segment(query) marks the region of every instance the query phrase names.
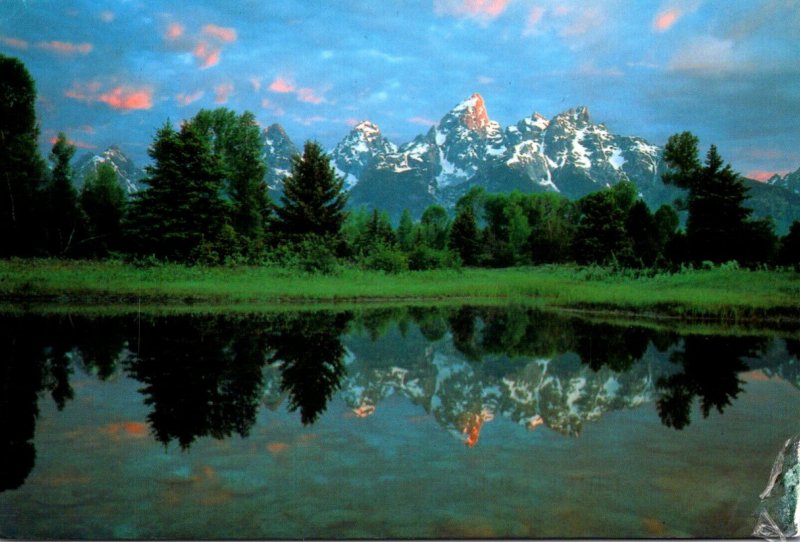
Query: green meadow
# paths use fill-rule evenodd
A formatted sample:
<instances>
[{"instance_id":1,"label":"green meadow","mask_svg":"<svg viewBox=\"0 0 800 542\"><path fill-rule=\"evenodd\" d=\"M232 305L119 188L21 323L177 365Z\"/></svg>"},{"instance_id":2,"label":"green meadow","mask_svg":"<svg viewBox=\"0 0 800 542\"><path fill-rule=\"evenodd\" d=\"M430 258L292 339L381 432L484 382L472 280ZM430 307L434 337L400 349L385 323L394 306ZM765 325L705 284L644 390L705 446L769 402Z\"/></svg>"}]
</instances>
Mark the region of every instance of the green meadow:
<instances>
[{"instance_id":1,"label":"green meadow","mask_svg":"<svg viewBox=\"0 0 800 542\"><path fill-rule=\"evenodd\" d=\"M599 267L547 266L498 269L474 269L419 271L390 274L345 267L329 274L313 274L284 268L251 266L209 267L168 264L141 267L116 261L0 260L0 302L7 308L24 304L79 305L191 305L255 307L269 305L435 303L516 303L587 312L612 312L638 316L733 322L766 320L789 323L800 322L800 274L790 271L758 271L721 267L672 273L638 273L630 270L614 271Z\"/></svg>"}]
</instances>

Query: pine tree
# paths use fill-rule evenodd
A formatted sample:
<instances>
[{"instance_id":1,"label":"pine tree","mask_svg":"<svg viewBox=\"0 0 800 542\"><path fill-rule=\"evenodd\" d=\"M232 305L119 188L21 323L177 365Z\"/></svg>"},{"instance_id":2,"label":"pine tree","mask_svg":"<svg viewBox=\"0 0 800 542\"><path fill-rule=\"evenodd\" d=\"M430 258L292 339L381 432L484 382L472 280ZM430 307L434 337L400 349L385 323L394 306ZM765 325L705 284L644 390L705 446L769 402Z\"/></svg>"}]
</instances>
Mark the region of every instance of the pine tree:
<instances>
[{"instance_id":1,"label":"pine tree","mask_svg":"<svg viewBox=\"0 0 800 542\"><path fill-rule=\"evenodd\" d=\"M224 168L224 190L231 201L230 222L246 252L251 256L256 256L263 246L272 213L272 205L265 180L266 166L261 156L263 152L259 128L252 113L248 111L239 115L225 108L219 108L212 111L202 110L191 120L191 124L208 140L212 150Z\"/></svg>"},{"instance_id":2,"label":"pine tree","mask_svg":"<svg viewBox=\"0 0 800 542\"><path fill-rule=\"evenodd\" d=\"M276 226L287 236L295 238L314 236L326 239L328 244L337 242L346 216L345 208L347 196L342 190L344 181L336 175L328 159L317 142L306 142L302 156L297 155L293 157L292 174L284 180L284 192L281 198L281 206L276 208L277 220Z\"/></svg>"},{"instance_id":3,"label":"pine tree","mask_svg":"<svg viewBox=\"0 0 800 542\"><path fill-rule=\"evenodd\" d=\"M413 248L414 230L414 223L410 212L408 209L404 209L401 215L396 234L397 242L400 249L407 252Z\"/></svg>"},{"instance_id":4,"label":"pine tree","mask_svg":"<svg viewBox=\"0 0 800 542\"><path fill-rule=\"evenodd\" d=\"M581 210L581 216L574 239L573 250L575 259L580 263L588 263L607 264L615 262L626 263L630 260L632 251L625 227L626 213L617 205L618 200L610 189L589 194L580 200L578 204Z\"/></svg>"},{"instance_id":5,"label":"pine tree","mask_svg":"<svg viewBox=\"0 0 800 542\"><path fill-rule=\"evenodd\" d=\"M480 249L480 232L471 206L464 206L462 210L457 214L452 224L449 235L448 244L450 249L459 255L462 261L465 265L472 266L477 265L479 261Z\"/></svg>"},{"instance_id":6,"label":"pine tree","mask_svg":"<svg viewBox=\"0 0 800 542\"><path fill-rule=\"evenodd\" d=\"M161 258L182 261L192 261L199 257L199 251L213 252L217 249L228 249L221 240L228 209L221 196L224 172L219 160L212 152L207 139L198 133L190 123L184 123L179 133L167 122L158 132L149 153L155 164L146 169L148 177L143 181L149 188L138 193L132 207L130 228L136 252L146 255L151 254ZM203 259L213 258L213 254L207 254Z\"/></svg>"},{"instance_id":7,"label":"pine tree","mask_svg":"<svg viewBox=\"0 0 800 542\"><path fill-rule=\"evenodd\" d=\"M664 157L671 170L663 175L664 181L689 190L686 206L689 214L686 227L686 240L689 259L698 262L703 261L722 262L747 258L741 239L760 236L764 228L750 222L751 209L744 207L748 189L729 165L724 164L713 144L708 151L705 164L701 164L698 155L698 139L688 131L670 137L665 148Z\"/></svg>"},{"instance_id":8,"label":"pine tree","mask_svg":"<svg viewBox=\"0 0 800 542\"><path fill-rule=\"evenodd\" d=\"M45 166L37 146L39 134L35 110L36 94L35 83L23 63L17 59L0 55L0 256L31 255L40 252L44 246L43 204L42 193L45 177Z\"/></svg>"},{"instance_id":9,"label":"pine tree","mask_svg":"<svg viewBox=\"0 0 800 542\"><path fill-rule=\"evenodd\" d=\"M741 255L741 236L746 232L745 224L753 210L744 207L744 203L747 198L747 189L738 176L729 165L725 165L713 144L708 151L705 166L690 191L687 204L688 208L687 232L690 254L695 261L707 260L718 262L739 259Z\"/></svg>"},{"instance_id":10,"label":"pine tree","mask_svg":"<svg viewBox=\"0 0 800 542\"><path fill-rule=\"evenodd\" d=\"M68 254L78 242L82 227L83 216L78 204L78 194L72 182L73 173L70 162L76 151L76 147L68 142L64 133L59 133L51 151L49 158L53 165L51 176L45 191L47 204L47 211L46 215L48 246L51 254L62 256Z\"/></svg>"},{"instance_id":11,"label":"pine tree","mask_svg":"<svg viewBox=\"0 0 800 542\"><path fill-rule=\"evenodd\" d=\"M85 242L86 252L94 256L106 256L111 251L119 250L121 246L122 232L122 224L127 205L127 199L124 191L119 182L114 167L107 163L100 163L95 170L86 175L80 197L80 204L87 218L87 232Z\"/></svg>"}]
</instances>

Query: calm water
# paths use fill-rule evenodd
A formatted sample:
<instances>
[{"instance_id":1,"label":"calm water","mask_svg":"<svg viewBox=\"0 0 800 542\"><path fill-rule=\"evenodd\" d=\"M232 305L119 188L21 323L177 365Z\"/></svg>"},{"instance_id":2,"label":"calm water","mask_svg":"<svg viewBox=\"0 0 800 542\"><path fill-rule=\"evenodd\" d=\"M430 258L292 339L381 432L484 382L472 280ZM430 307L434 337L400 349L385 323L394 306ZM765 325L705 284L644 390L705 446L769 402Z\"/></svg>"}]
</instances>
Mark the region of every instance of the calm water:
<instances>
[{"instance_id":1,"label":"calm water","mask_svg":"<svg viewBox=\"0 0 800 542\"><path fill-rule=\"evenodd\" d=\"M0 538L112 538L489 537L749 537L772 464L784 441L800 431L800 346L795 339L685 335L633 327L616 327L532 310L466 307L459 309L401 309L352 313L313 312L247 316L71 317L0 316L0 401L2 476L0 491Z\"/></svg>"}]
</instances>

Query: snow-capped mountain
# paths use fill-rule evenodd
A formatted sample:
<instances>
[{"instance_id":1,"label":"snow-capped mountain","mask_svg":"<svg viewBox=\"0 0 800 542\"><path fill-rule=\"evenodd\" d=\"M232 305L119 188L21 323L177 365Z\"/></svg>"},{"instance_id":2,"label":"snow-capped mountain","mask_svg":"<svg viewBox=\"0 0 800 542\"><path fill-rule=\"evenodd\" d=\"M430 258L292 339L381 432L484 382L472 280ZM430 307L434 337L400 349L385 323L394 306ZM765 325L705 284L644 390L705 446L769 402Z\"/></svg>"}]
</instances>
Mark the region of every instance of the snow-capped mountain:
<instances>
[{"instance_id":1,"label":"snow-capped mountain","mask_svg":"<svg viewBox=\"0 0 800 542\"><path fill-rule=\"evenodd\" d=\"M99 154L87 153L80 157L74 165L75 179L81 186L87 174L91 172L96 172L98 165L102 163L109 163L114 169L121 185L127 194L132 194L141 189L140 180L145 176L143 170L139 168L122 152L118 146L112 145Z\"/></svg>"},{"instance_id":2,"label":"snow-capped mountain","mask_svg":"<svg viewBox=\"0 0 800 542\"><path fill-rule=\"evenodd\" d=\"M575 198L625 180L635 181L643 194L654 203L669 201L677 195L672 187L666 187L659 181L662 168L661 149L640 138L612 134L604 124L594 124L586 107L571 109L549 120L537 113L505 129L490 118L483 97L474 94L446 114L428 132L397 148L381 137L379 129L371 123L363 123L338 144L332 155L333 163L345 178L352 204L381 208L396 216L406 207L418 214L428 205L436 203L451 206L472 186L482 186L491 192L506 192L516 189L526 192L553 191Z\"/></svg>"},{"instance_id":3,"label":"snow-capped mountain","mask_svg":"<svg viewBox=\"0 0 800 542\"><path fill-rule=\"evenodd\" d=\"M337 174L344 179L345 189L351 189L358 181L363 172L370 166L373 160L383 160L386 156L397 152L397 146L383 136L378 126L368 121L362 121L354 127L348 135L335 147L330 156Z\"/></svg>"},{"instance_id":4,"label":"snow-capped mountain","mask_svg":"<svg viewBox=\"0 0 800 542\"><path fill-rule=\"evenodd\" d=\"M264 130L262 134L263 148L264 146L263 158L267 166L266 182L273 197L282 191L283 181L291 172L292 156L299 153L298 149L291 140L282 127L278 124L273 124Z\"/></svg>"},{"instance_id":5,"label":"snow-capped mountain","mask_svg":"<svg viewBox=\"0 0 800 542\"><path fill-rule=\"evenodd\" d=\"M800 168L797 170L783 176L776 174L767 181L767 184L784 188L796 194L800 195Z\"/></svg>"}]
</instances>

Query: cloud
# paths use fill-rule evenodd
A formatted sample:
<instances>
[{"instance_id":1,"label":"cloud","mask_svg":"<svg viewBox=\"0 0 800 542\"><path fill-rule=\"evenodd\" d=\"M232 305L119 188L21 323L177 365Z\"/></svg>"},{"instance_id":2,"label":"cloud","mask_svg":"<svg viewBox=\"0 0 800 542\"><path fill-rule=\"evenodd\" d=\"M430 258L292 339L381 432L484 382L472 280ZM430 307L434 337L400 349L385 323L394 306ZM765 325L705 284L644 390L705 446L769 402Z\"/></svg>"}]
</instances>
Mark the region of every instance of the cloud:
<instances>
[{"instance_id":1,"label":"cloud","mask_svg":"<svg viewBox=\"0 0 800 542\"><path fill-rule=\"evenodd\" d=\"M185 32L185 28L182 24L178 23L170 23L165 34L165 38L172 41L176 40L182 36Z\"/></svg>"},{"instance_id":2,"label":"cloud","mask_svg":"<svg viewBox=\"0 0 800 542\"><path fill-rule=\"evenodd\" d=\"M107 10L100 12L99 17L102 21L106 23L110 23L114 21L115 19L115 15L112 11L108 10Z\"/></svg>"},{"instance_id":3,"label":"cloud","mask_svg":"<svg viewBox=\"0 0 800 542\"><path fill-rule=\"evenodd\" d=\"M261 88L262 82L261 78L259 77L254 76L249 78L249 83L250 81L251 86L255 92L259 92Z\"/></svg>"},{"instance_id":4,"label":"cloud","mask_svg":"<svg viewBox=\"0 0 800 542\"><path fill-rule=\"evenodd\" d=\"M437 121L432 120L427 118L418 116L414 116L406 120L410 123L418 125L427 126L432 126L437 124Z\"/></svg>"},{"instance_id":5,"label":"cloud","mask_svg":"<svg viewBox=\"0 0 800 542\"><path fill-rule=\"evenodd\" d=\"M207 69L218 64L220 59L221 51L219 48L210 47L207 43L200 41L195 47L193 52L194 56L200 60L200 65L201 69Z\"/></svg>"},{"instance_id":6,"label":"cloud","mask_svg":"<svg viewBox=\"0 0 800 542\"><path fill-rule=\"evenodd\" d=\"M491 77L487 76L479 76L478 79L478 83L483 85L487 85L495 83L495 79Z\"/></svg>"},{"instance_id":7,"label":"cloud","mask_svg":"<svg viewBox=\"0 0 800 542\"><path fill-rule=\"evenodd\" d=\"M16 49L23 50L28 48L29 46L28 42L22 39L12 37L2 36L0 38L0 42L9 47Z\"/></svg>"},{"instance_id":8,"label":"cloud","mask_svg":"<svg viewBox=\"0 0 800 542\"><path fill-rule=\"evenodd\" d=\"M315 93L317 92L310 88L301 88L297 90L297 99L302 102L315 104L319 104L325 101L324 98Z\"/></svg>"},{"instance_id":9,"label":"cloud","mask_svg":"<svg viewBox=\"0 0 800 542\"><path fill-rule=\"evenodd\" d=\"M509 0L434 0L434 10L437 15L450 15L458 17L471 18L479 19L485 22L498 16L505 11Z\"/></svg>"},{"instance_id":10,"label":"cloud","mask_svg":"<svg viewBox=\"0 0 800 542\"><path fill-rule=\"evenodd\" d=\"M278 77L270 84L268 88L271 92L280 93L290 93L295 92L296 89L294 85L282 77Z\"/></svg>"},{"instance_id":11,"label":"cloud","mask_svg":"<svg viewBox=\"0 0 800 542\"><path fill-rule=\"evenodd\" d=\"M234 88L233 84L229 83L223 83L214 87L215 96L214 101L218 104L222 104L227 102L231 93L233 92Z\"/></svg>"},{"instance_id":12,"label":"cloud","mask_svg":"<svg viewBox=\"0 0 800 542\"><path fill-rule=\"evenodd\" d=\"M746 172L745 176L758 181L765 182L771 178L775 175L783 176L791 172L789 170L781 171L773 171L754 170Z\"/></svg>"},{"instance_id":13,"label":"cloud","mask_svg":"<svg viewBox=\"0 0 800 542\"><path fill-rule=\"evenodd\" d=\"M327 100L318 91L308 87L303 87L299 88L292 82L286 78L279 76L274 79L267 88L272 92L282 94L294 94L298 101L306 103L317 104L323 103Z\"/></svg>"},{"instance_id":14,"label":"cloud","mask_svg":"<svg viewBox=\"0 0 800 542\"><path fill-rule=\"evenodd\" d=\"M237 33L235 29L231 28L218 26L213 24L207 24L202 29L204 33L226 43L230 43L236 41L237 37Z\"/></svg>"},{"instance_id":15,"label":"cloud","mask_svg":"<svg viewBox=\"0 0 800 542\"><path fill-rule=\"evenodd\" d=\"M749 71L752 67L741 58L735 49L733 40L719 39L712 36L699 36L690 40L678 49L667 66L669 71L689 73L704 76L711 76L736 72Z\"/></svg>"},{"instance_id":16,"label":"cloud","mask_svg":"<svg viewBox=\"0 0 800 542\"><path fill-rule=\"evenodd\" d=\"M545 13L545 9L539 6L535 6L530 11L527 18L523 35L530 35L538 33L538 29Z\"/></svg>"},{"instance_id":17,"label":"cloud","mask_svg":"<svg viewBox=\"0 0 800 542\"><path fill-rule=\"evenodd\" d=\"M148 109L152 108L152 91L148 89L128 89L121 86L118 86L108 92L100 95L97 100L106 104L115 109L128 110L135 110Z\"/></svg>"},{"instance_id":18,"label":"cloud","mask_svg":"<svg viewBox=\"0 0 800 542\"><path fill-rule=\"evenodd\" d=\"M107 92L99 93L102 87L101 83L94 81L86 84L76 83L69 89L65 92L65 96L69 98L87 103L102 102L114 109L125 110L134 110L149 109L153 107L152 96L152 91L148 88L130 88L119 85Z\"/></svg>"},{"instance_id":19,"label":"cloud","mask_svg":"<svg viewBox=\"0 0 800 542\"><path fill-rule=\"evenodd\" d=\"M89 53L93 50L93 45L90 43L75 43L55 40L47 42L38 42L35 46L41 49L65 55L71 55L80 54L85 55Z\"/></svg>"},{"instance_id":20,"label":"cloud","mask_svg":"<svg viewBox=\"0 0 800 542\"><path fill-rule=\"evenodd\" d=\"M186 106L202 98L205 94L203 90L199 90L190 94L182 93L178 94L175 98L179 105L180 106Z\"/></svg>"},{"instance_id":21,"label":"cloud","mask_svg":"<svg viewBox=\"0 0 800 542\"><path fill-rule=\"evenodd\" d=\"M659 32L664 32L670 29L682 17L683 13L677 8L672 8L659 12L654 18L652 26L654 31Z\"/></svg>"}]
</instances>

